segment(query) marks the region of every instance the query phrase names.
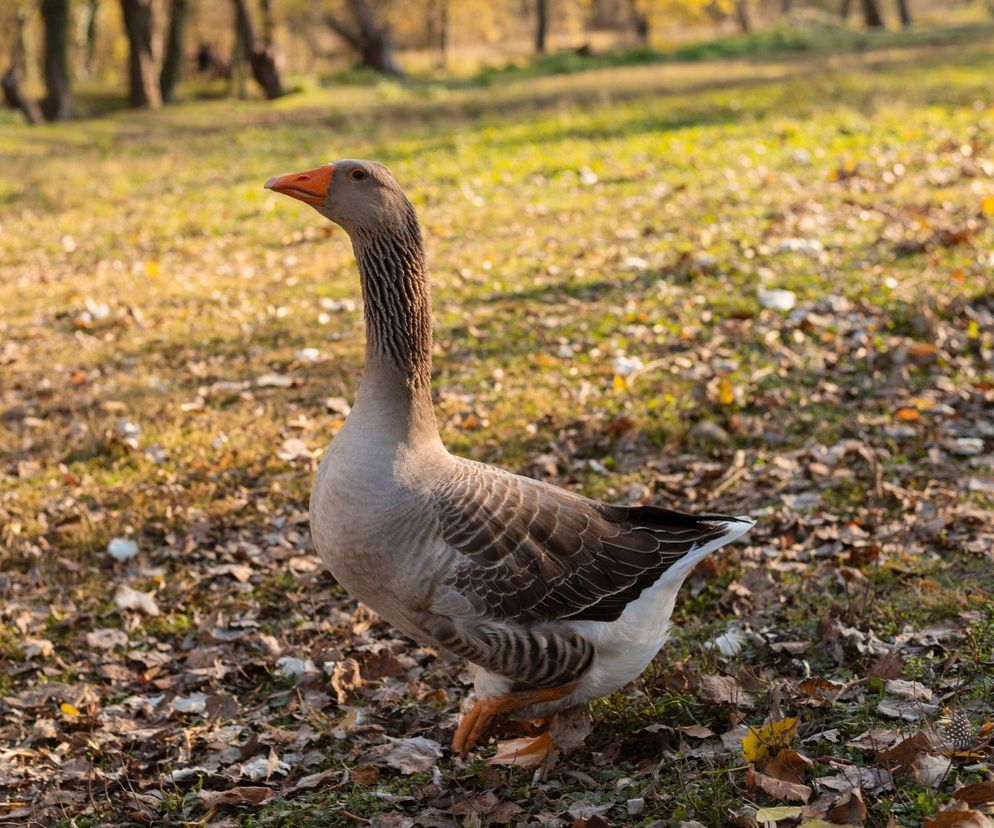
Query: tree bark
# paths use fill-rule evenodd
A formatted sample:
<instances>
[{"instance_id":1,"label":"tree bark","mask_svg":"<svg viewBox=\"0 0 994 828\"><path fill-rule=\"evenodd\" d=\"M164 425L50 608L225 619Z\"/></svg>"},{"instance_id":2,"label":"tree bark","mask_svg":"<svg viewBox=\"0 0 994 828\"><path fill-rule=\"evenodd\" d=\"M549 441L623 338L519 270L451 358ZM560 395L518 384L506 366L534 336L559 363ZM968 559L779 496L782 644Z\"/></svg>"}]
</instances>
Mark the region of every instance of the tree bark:
<instances>
[{"instance_id":1,"label":"tree bark","mask_svg":"<svg viewBox=\"0 0 994 828\"><path fill-rule=\"evenodd\" d=\"M547 42L549 23L549 4L548 0L536 0L536 15L535 48L536 52L543 55L547 49Z\"/></svg>"},{"instance_id":2,"label":"tree bark","mask_svg":"<svg viewBox=\"0 0 994 828\"><path fill-rule=\"evenodd\" d=\"M792 0L781 0L781 15L788 15L792 10L793 3Z\"/></svg>"},{"instance_id":3,"label":"tree bark","mask_svg":"<svg viewBox=\"0 0 994 828\"><path fill-rule=\"evenodd\" d=\"M650 42L651 26L650 18L648 12L640 7L638 0L629 0L629 11L632 24L636 37L640 45L644 46L648 46Z\"/></svg>"},{"instance_id":4,"label":"tree bark","mask_svg":"<svg viewBox=\"0 0 994 828\"><path fill-rule=\"evenodd\" d=\"M735 14L737 22L742 33L749 34L752 30L751 20L748 5L748 0L737 0L735 7Z\"/></svg>"},{"instance_id":5,"label":"tree bark","mask_svg":"<svg viewBox=\"0 0 994 828\"><path fill-rule=\"evenodd\" d=\"M869 28L884 28L884 23L877 0L862 0L862 6L865 25Z\"/></svg>"},{"instance_id":6,"label":"tree bark","mask_svg":"<svg viewBox=\"0 0 994 828\"><path fill-rule=\"evenodd\" d=\"M897 4L901 26L906 29L911 26L913 21L910 10L909 0L897 0Z\"/></svg>"},{"instance_id":7,"label":"tree bark","mask_svg":"<svg viewBox=\"0 0 994 828\"><path fill-rule=\"evenodd\" d=\"M20 7L16 17L16 29L11 48L10 66L0 80L5 101L9 106L20 110L30 124L38 124L44 122L44 115L38 103L25 94L21 82L21 74L24 68L25 60L24 30L31 12L31 7Z\"/></svg>"},{"instance_id":8,"label":"tree bark","mask_svg":"<svg viewBox=\"0 0 994 828\"><path fill-rule=\"evenodd\" d=\"M44 39L45 43L44 70L47 93L40 105L45 118L50 121L65 121L72 115L72 104L68 66L69 21L69 0L42 0L41 8L44 24Z\"/></svg>"},{"instance_id":9,"label":"tree bark","mask_svg":"<svg viewBox=\"0 0 994 828\"><path fill-rule=\"evenodd\" d=\"M189 9L188 0L172 0L170 14L168 31L163 62L159 80L161 97L164 103L169 103L174 100L175 88L182 74L184 59L185 30Z\"/></svg>"},{"instance_id":10,"label":"tree bark","mask_svg":"<svg viewBox=\"0 0 994 828\"><path fill-rule=\"evenodd\" d=\"M154 19L153 14L153 0L121 0L123 17L129 44L129 102L132 107L156 109L161 107L162 99L159 83L154 71L153 38Z\"/></svg>"},{"instance_id":11,"label":"tree bark","mask_svg":"<svg viewBox=\"0 0 994 828\"><path fill-rule=\"evenodd\" d=\"M256 39L246 0L233 0L236 14L236 25L253 77L262 89L266 99L273 99L283 96L284 92L273 46L270 41L265 40L260 44Z\"/></svg>"},{"instance_id":12,"label":"tree bark","mask_svg":"<svg viewBox=\"0 0 994 828\"><path fill-rule=\"evenodd\" d=\"M325 20L329 27L359 53L361 65L379 72L401 78L405 74L395 57L393 41L389 26L384 22L378 21L366 0L348 0L345 6L349 19L349 23L331 13L326 13Z\"/></svg>"},{"instance_id":13,"label":"tree bark","mask_svg":"<svg viewBox=\"0 0 994 828\"><path fill-rule=\"evenodd\" d=\"M844 22L848 19L851 9L852 4L851 0L842 0L840 8L840 16Z\"/></svg>"},{"instance_id":14,"label":"tree bark","mask_svg":"<svg viewBox=\"0 0 994 828\"><path fill-rule=\"evenodd\" d=\"M97 28L97 21L99 6L99 0L89 0L87 7L85 32L83 64L87 77L92 77L96 52Z\"/></svg>"}]
</instances>

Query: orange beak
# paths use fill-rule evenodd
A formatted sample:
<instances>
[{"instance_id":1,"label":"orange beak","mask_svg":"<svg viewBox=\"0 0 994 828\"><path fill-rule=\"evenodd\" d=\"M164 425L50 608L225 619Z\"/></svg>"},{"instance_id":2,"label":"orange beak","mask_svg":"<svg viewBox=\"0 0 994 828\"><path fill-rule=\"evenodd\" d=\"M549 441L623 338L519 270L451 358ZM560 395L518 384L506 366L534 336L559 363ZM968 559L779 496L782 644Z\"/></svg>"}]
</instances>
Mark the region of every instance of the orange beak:
<instances>
[{"instance_id":1,"label":"orange beak","mask_svg":"<svg viewBox=\"0 0 994 828\"><path fill-rule=\"evenodd\" d=\"M298 173L287 174L270 178L263 187L284 194L312 205L322 205L327 195L328 189L333 179L335 168L333 164L327 164L317 168Z\"/></svg>"}]
</instances>

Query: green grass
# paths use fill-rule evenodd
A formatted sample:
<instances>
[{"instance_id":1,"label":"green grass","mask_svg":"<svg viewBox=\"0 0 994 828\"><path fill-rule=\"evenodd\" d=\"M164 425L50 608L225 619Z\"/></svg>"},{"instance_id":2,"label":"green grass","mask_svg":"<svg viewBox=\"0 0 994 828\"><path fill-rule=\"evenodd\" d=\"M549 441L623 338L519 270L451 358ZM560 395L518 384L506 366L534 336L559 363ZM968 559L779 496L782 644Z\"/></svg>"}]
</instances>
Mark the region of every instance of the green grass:
<instances>
[{"instance_id":1,"label":"green grass","mask_svg":"<svg viewBox=\"0 0 994 828\"><path fill-rule=\"evenodd\" d=\"M87 629L119 625L112 598L121 574L103 553L108 539L132 532L151 571L133 583L154 591L164 614L144 623L144 633L177 646L194 641L215 613L252 618L298 653L312 647L314 606L346 605L326 575L292 572L285 561L307 549L303 510L314 462L280 460L275 453L288 436L322 450L342 422L323 399L354 396L362 358L361 314L323 309L320 299L359 298L348 240L312 212L261 189L268 176L340 157L371 157L386 162L411 195L424 221L434 279L437 341L434 384L442 437L451 450L527 473L542 473L552 453L558 483L613 501L644 484L659 503L759 514L756 533L717 559L710 581L688 584L676 611L674 639L638 686L598 702L589 744L566 764L611 787L622 775L644 779L660 745L639 730L654 722L728 729L732 710L670 685L671 674L747 668L776 679L802 679L802 663L750 645L733 665L718 663L701 645L735 619L818 644L822 620L835 617L885 639L974 609L984 611L947 665L910 659L907 672L927 684L953 675L965 680L956 701L989 699L993 652L990 551L971 545L992 499L963 489L956 473L928 465L944 421L927 413L956 387L968 398L956 422L980 421L991 381L989 326L969 334L994 289L992 221L981 205L994 194L993 54L988 29L869 35L776 32L662 53L561 57L427 90L428 81L308 90L275 103L195 101L156 113L123 113L54 127L0 127L0 356L0 586L26 605L59 612L47 635L70 662ZM714 826L750 800L737 758L708 764L681 757L658 768L656 792L640 821L692 819ZM351 783L264 806L242 820L252 826L348 824L394 808L382 795L415 796L414 814L431 785L385 773L373 789ZM529 772L459 765L446 758L439 767L456 790L541 802ZM903 783L896 794L871 801L869 825L920 824L946 795ZM5 669L25 666L21 631L0 614L0 690L16 694L39 676ZM292 698L292 682L251 663L219 686L263 704L268 693ZM872 693L864 706L828 705L816 715L848 738L881 723ZM868 461L852 453L829 473L816 468L815 451L847 439L869 445L891 490L878 494ZM855 561L859 548L811 538L823 526L862 526L881 542L880 556ZM819 319L806 325L760 307L756 289L787 288ZM849 650L843 664L815 645L806 666L839 681L859 677L870 659ZM251 562L253 577L244 589L203 575L219 562ZM924 412L911 437L887 436L899 409L921 399ZM951 518L944 535L924 540L911 531L933 505ZM872 601L848 595L837 573L846 564L866 571ZM173 818L200 818L192 794L183 788L162 807ZM617 352L655 366L633 379L614 377ZM142 425L139 451L130 450L114 433L122 417ZM561 775L562 804L593 796L575 776ZM606 767L593 759L617 737L632 749ZM323 736L331 760L354 770L347 745ZM797 492L817 494L817 506L797 506L798 523L782 503ZM269 372L294 376L292 388L258 387L254 380ZM50 668L53 675L107 687L90 672ZM970 228L960 243L929 242L937 230ZM808 572L764 570L770 560L804 561ZM781 248L791 238L821 242L816 253ZM320 362L300 362L296 350L319 347ZM896 248L910 238L929 243L907 256ZM729 588L751 578L751 603ZM723 475L737 462L746 471L722 488ZM627 825L622 800L606 818ZM912 527L889 535L907 513Z\"/></svg>"}]
</instances>

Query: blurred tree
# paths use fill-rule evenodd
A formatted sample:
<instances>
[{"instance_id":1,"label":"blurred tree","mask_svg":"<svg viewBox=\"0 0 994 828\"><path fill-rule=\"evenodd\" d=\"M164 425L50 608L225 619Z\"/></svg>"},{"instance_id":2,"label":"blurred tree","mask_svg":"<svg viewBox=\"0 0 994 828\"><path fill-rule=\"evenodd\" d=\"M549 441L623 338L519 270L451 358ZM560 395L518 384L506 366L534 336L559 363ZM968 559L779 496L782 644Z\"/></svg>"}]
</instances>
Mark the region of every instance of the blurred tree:
<instances>
[{"instance_id":1,"label":"blurred tree","mask_svg":"<svg viewBox=\"0 0 994 828\"><path fill-rule=\"evenodd\" d=\"M69 27L70 21L68 0L41 0L41 11L44 23L45 41L44 70L47 93L40 103L45 118L50 121L59 121L66 120L71 116L72 110L68 64Z\"/></svg>"},{"instance_id":2,"label":"blurred tree","mask_svg":"<svg viewBox=\"0 0 994 828\"><path fill-rule=\"evenodd\" d=\"M37 124L43 122L45 118L40 106L24 92L21 79L25 68L25 57L24 30L33 10L31 4L18 7L14 21L15 28L11 51L10 66L0 81L7 104L21 111L30 124Z\"/></svg>"},{"instance_id":3,"label":"blurred tree","mask_svg":"<svg viewBox=\"0 0 994 828\"><path fill-rule=\"evenodd\" d=\"M326 24L355 51L360 55L360 65L388 75L400 77L405 74L396 58L391 29L387 17L389 2L371 2L367 0L345 0L338 11L325 13Z\"/></svg>"},{"instance_id":4,"label":"blurred tree","mask_svg":"<svg viewBox=\"0 0 994 828\"><path fill-rule=\"evenodd\" d=\"M543 55L547 49L547 41L549 25L549 0L536 0L536 4L535 8L536 14L535 47L536 52Z\"/></svg>"},{"instance_id":5,"label":"blurred tree","mask_svg":"<svg viewBox=\"0 0 994 828\"><path fill-rule=\"evenodd\" d=\"M442 70L446 65L449 31L448 0L428 0L428 8L426 16L426 45L429 50L434 49L436 53L435 67Z\"/></svg>"},{"instance_id":6,"label":"blurred tree","mask_svg":"<svg viewBox=\"0 0 994 828\"><path fill-rule=\"evenodd\" d=\"M884 27L884 22L878 5L877 0L862 0L862 6L865 25L870 28L880 28Z\"/></svg>"},{"instance_id":7,"label":"blurred tree","mask_svg":"<svg viewBox=\"0 0 994 828\"><path fill-rule=\"evenodd\" d=\"M272 39L273 25L271 15L271 5L267 2L262 2L263 22L263 37L260 43L256 38L246 0L233 0L236 17L236 31L254 78L262 89L267 99L272 99L282 96L284 92L278 67L276 62L275 49Z\"/></svg>"},{"instance_id":8,"label":"blurred tree","mask_svg":"<svg viewBox=\"0 0 994 828\"><path fill-rule=\"evenodd\" d=\"M131 106L155 109L161 107L162 99L159 84L154 71L153 37L154 25L153 0L121 0L123 18L129 45L129 102Z\"/></svg>"},{"instance_id":9,"label":"blurred tree","mask_svg":"<svg viewBox=\"0 0 994 828\"><path fill-rule=\"evenodd\" d=\"M905 28L912 26L912 18L909 4L909 0L897 0L897 4L901 26Z\"/></svg>"},{"instance_id":10,"label":"blurred tree","mask_svg":"<svg viewBox=\"0 0 994 828\"><path fill-rule=\"evenodd\" d=\"M173 101L176 86L182 73L184 58L184 49L185 31L189 8L188 0L172 0L170 8L169 22L164 57L159 80L162 101L168 103Z\"/></svg>"},{"instance_id":11,"label":"blurred tree","mask_svg":"<svg viewBox=\"0 0 994 828\"><path fill-rule=\"evenodd\" d=\"M741 31L747 34L752 31L751 15L748 4L748 0L736 0L734 9L735 17Z\"/></svg>"},{"instance_id":12,"label":"blurred tree","mask_svg":"<svg viewBox=\"0 0 994 828\"><path fill-rule=\"evenodd\" d=\"M88 0L85 8L83 30L84 35L83 44L83 69L87 77L92 77L94 70L96 52L97 30L97 21L99 9L99 0Z\"/></svg>"}]
</instances>

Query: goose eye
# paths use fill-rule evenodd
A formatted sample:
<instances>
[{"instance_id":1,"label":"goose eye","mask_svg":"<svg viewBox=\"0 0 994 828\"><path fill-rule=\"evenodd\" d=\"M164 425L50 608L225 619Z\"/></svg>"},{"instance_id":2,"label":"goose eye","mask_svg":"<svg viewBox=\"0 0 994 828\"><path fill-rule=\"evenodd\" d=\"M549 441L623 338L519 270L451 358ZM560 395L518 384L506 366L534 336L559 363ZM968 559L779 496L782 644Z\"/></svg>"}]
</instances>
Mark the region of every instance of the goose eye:
<instances>
[{"instance_id":1,"label":"goose eye","mask_svg":"<svg viewBox=\"0 0 994 828\"><path fill-rule=\"evenodd\" d=\"M357 169L351 172L351 177L356 180L361 180L366 178L366 174L363 170Z\"/></svg>"}]
</instances>

